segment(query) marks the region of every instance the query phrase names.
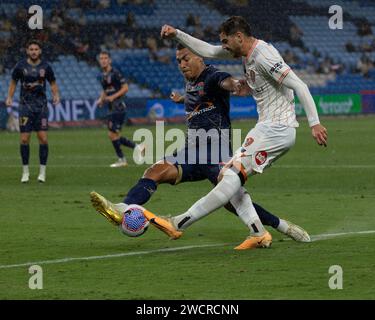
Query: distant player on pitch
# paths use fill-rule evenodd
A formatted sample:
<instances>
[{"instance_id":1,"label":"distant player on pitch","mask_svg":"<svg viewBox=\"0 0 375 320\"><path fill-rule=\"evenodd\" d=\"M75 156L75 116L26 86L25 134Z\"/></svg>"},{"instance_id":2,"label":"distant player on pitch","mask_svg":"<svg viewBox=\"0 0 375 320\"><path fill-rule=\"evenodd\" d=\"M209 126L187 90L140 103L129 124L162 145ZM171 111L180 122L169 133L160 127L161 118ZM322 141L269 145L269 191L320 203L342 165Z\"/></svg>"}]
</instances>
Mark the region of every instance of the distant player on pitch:
<instances>
[{"instance_id":1,"label":"distant player on pitch","mask_svg":"<svg viewBox=\"0 0 375 320\"><path fill-rule=\"evenodd\" d=\"M126 117L126 105L123 98L128 91L128 85L120 71L112 67L111 57L109 52L101 52L99 55L99 63L102 70L101 78L100 80L103 90L97 102L98 106L102 108L103 104L108 106L109 111L107 116L108 134L116 153L118 161L109 166L114 168L119 167L126 167L128 164L125 156L121 148L122 145L135 150L137 159L140 159L144 153L144 146L135 144L133 141L121 136L121 129Z\"/></svg>"},{"instance_id":2,"label":"distant player on pitch","mask_svg":"<svg viewBox=\"0 0 375 320\"><path fill-rule=\"evenodd\" d=\"M168 25L163 26L161 33L162 37L174 38L201 56L209 58L243 58L245 79L241 81L242 86L236 93L240 95L252 95L256 101L259 118L255 127L249 131L241 147L221 171L218 185L212 191L198 201L186 212L172 219L171 228L167 233L182 231L198 220L228 203L232 198L237 196L249 176L260 174L294 145L298 123L296 119L294 100L294 92L296 93L305 110L313 137L319 145L327 145L327 130L320 123L315 104L306 84L293 72L273 46L252 36L251 28L243 17L233 16L220 25L220 34L221 46L214 46L192 37L187 34ZM255 226L246 240L236 248L243 249L249 249L261 246L267 246L270 240L269 234L258 221L254 221ZM156 220L154 214L147 216L151 223ZM249 204L248 209L254 214L254 207Z\"/></svg>"},{"instance_id":3,"label":"distant player on pitch","mask_svg":"<svg viewBox=\"0 0 375 320\"><path fill-rule=\"evenodd\" d=\"M46 168L48 156L48 141L47 137L48 123L48 112L46 92L46 80L50 83L53 99L55 105L59 103L59 92L54 73L50 65L45 61L41 59L42 49L40 42L31 39L26 46L27 58L22 60L17 63L12 73L12 78L9 87L6 105L10 107L13 102L13 98L18 81L21 81L21 86L19 106L20 142L20 150L23 167L21 182L25 183L29 182L29 161L30 149L29 144L32 131L36 131L39 142L39 147L40 169L38 177L38 181L42 183L46 182Z\"/></svg>"}]
</instances>

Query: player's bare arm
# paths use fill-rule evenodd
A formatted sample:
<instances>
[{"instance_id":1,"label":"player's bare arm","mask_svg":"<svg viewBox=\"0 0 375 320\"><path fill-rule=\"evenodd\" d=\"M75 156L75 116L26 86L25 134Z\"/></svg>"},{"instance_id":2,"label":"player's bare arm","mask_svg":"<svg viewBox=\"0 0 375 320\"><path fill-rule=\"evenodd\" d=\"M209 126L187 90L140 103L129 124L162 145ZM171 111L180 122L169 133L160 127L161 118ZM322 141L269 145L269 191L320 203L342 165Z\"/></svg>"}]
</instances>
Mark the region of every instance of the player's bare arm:
<instances>
[{"instance_id":1,"label":"player's bare arm","mask_svg":"<svg viewBox=\"0 0 375 320\"><path fill-rule=\"evenodd\" d=\"M105 101L105 99L106 95L104 91L102 91L100 96L99 97L96 102L99 107L102 107Z\"/></svg>"},{"instance_id":2,"label":"player's bare arm","mask_svg":"<svg viewBox=\"0 0 375 320\"><path fill-rule=\"evenodd\" d=\"M56 81L52 81L50 84L52 93L53 100L53 104L56 105L60 103L59 89L58 88Z\"/></svg>"},{"instance_id":3,"label":"player's bare arm","mask_svg":"<svg viewBox=\"0 0 375 320\"><path fill-rule=\"evenodd\" d=\"M127 93L129 89L127 84L123 84L120 90L112 95L105 97L105 100L109 102L112 102L118 98L123 96Z\"/></svg>"},{"instance_id":4,"label":"player's bare arm","mask_svg":"<svg viewBox=\"0 0 375 320\"><path fill-rule=\"evenodd\" d=\"M184 32L169 25L164 25L161 30L161 37L168 39L175 39L189 49L194 53L202 57L207 58L229 59L233 59L232 53L226 50L221 46L213 45L199 39L195 38L188 34Z\"/></svg>"},{"instance_id":5,"label":"player's bare arm","mask_svg":"<svg viewBox=\"0 0 375 320\"><path fill-rule=\"evenodd\" d=\"M6 99L6 103L5 103L8 107L12 105L13 101L13 97L16 89L17 83L12 79L10 82L9 88L8 91L8 95Z\"/></svg>"},{"instance_id":6,"label":"player's bare arm","mask_svg":"<svg viewBox=\"0 0 375 320\"><path fill-rule=\"evenodd\" d=\"M328 136L327 129L323 126L320 123L315 103L307 86L291 69L283 81L282 84L289 88L294 90L300 101L306 113L309 124L312 131L312 135L318 144L322 146L327 146L327 142Z\"/></svg>"},{"instance_id":7,"label":"player's bare arm","mask_svg":"<svg viewBox=\"0 0 375 320\"><path fill-rule=\"evenodd\" d=\"M170 95L170 99L176 103L184 103L184 101L185 97L176 92L172 92Z\"/></svg>"}]
</instances>

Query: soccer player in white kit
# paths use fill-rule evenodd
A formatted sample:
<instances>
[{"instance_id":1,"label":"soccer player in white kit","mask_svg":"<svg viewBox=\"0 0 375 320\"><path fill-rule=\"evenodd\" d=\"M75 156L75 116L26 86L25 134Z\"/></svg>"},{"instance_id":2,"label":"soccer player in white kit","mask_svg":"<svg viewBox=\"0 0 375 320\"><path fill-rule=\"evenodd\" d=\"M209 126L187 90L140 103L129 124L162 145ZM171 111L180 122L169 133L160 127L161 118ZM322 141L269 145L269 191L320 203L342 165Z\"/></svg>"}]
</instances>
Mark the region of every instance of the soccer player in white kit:
<instances>
[{"instance_id":1,"label":"soccer player in white kit","mask_svg":"<svg viewBox=\"0 0 375 320\"><path fill-rule=\"evenodd\" d=\"M312 134L318 144L326 146L327 142L327 130L320 123L315 104L306 84L300 79L283 60L278 51L271 45L252 36L250 26L243 17L235 16L225 21L220 28L220 39L223 46L214 46L193 37L168 25L163 26L161 33L162 37L174 38L199 55L206 58L242 58L244 63L245 79L239 80L237 89L235 93L239 95L252 95L256 101L259 118L255 127L249 131L241 147L221 172L221 181L213 190L194 204L187 212L169 219L170 224L177 230L182 231L196 221L228 203L231 198L236 195L249 176L261 173L275 161L289 150L295 144L297 122L295 113L294 92L296 93L305 110ZM252 227L249 237L235 249L250 249L260 247L269 247L272 241L272 237L261 223L251 202L247 204ZM161 217L145 216L152 222Z\"/></svg>"}]
</instances>

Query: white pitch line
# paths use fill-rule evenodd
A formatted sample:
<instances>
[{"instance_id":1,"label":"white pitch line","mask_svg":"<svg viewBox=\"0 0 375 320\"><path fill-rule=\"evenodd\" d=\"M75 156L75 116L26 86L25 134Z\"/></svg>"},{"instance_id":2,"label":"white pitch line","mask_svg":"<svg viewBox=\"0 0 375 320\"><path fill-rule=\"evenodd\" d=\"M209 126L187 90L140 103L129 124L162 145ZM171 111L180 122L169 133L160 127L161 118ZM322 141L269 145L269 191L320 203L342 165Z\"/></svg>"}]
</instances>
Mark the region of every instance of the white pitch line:
<instances>
[{"instance_id":1,"label":"white pitch line","mask_svg":"<svg viewBox=\"0 0 375 320\"><path fill-rule=\"evenodd\" d=\"M198 248L219 247L229 245L234 245L229 243L220 243L218 244L195 245L180 247L159 249L144 251L122 253L98 256L80 257L72 257L59 259L30 262L18 264L6 265L0 265L0 269L7 269L27 266L36 265L56 264L60 263L64 263L76 261L102 260L106 259L123 257L130 256L143 255L164 252L169 252L180 251ZM367 230L369 231L348 232L338 233L313 235L311 235L312 242L324 239L337 237L342 236L350 235L367 234L375 234L375 230ZM289 237L283 240L291 240Z\"/></svg>"},{"instance_id":2,"label":"white pitch line","mask_svg":"<svg viewBox=\"0 0 375 320\"><path fill-rule=\"evenodd\" d=\"M374 234L375 232L375 230L369 230L367 231L349 232L338 233L326 234L314 235L316 236L311 236L311 242L316 241L331 238L336 237L348 235L369 234Z\"/></svg>"},{"instance_id":3,"label":"white pitch line","mask_svg":"<svg viewBox=\"0 0 375 320\"><path fill-rule=\"evenodd\" d=\"M129 252L125 253L114 254L98 256L80 257L72 257L53 260L48 260L32 262L23 263L19 264L7 265L0 265L0 269L6 269L27 266L33 265L52 264L65 263L73 261L79 261L98 260L121 257L139 255L143 255L162 252L170 252L186 250L197 248L214 247L229 245L224 243L219 243L221 244L216 244L196 245L180 247L172 248L157 249L148 251Z\"/></svg>"}]
</instances>

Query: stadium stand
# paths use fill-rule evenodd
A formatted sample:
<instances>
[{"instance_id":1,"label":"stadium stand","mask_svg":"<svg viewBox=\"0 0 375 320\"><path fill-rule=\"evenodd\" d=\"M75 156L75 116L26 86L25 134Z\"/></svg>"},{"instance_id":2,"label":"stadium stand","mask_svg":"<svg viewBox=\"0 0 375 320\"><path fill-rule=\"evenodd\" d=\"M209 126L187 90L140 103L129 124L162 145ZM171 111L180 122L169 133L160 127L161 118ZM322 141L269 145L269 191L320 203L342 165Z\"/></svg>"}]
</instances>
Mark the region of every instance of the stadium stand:
<instances>
[{"instance_id":1,"label":"stadium stand","mask_svg":"<svg viewBox=\"0 0 375 320\"><path fill-rule=\"evenodd\" d=\"M201 38L213 42L219 40L216 31L219 24L230 15L239 14L249 18L256 36L272 43L283 54L284 58L309 85L313 94L338 93L354 93L375 88L375 3L371 1L358 1L339 0L334 3L344 8L344 28L340 30L329 30L328 24L330 0L296 0L288 2L255 0L247 1L216 0L199 2L195 0L180 1L164 0L137 0L133 1L111 0L88 1L84 0L48 1L43 4L45 19L45 29L36 32L28 30L25 24L26 8L33 3L29 0L13 1L4 0L0 5L0 57L0 101L5 99L11 71L15 61L22 55L24 42L32 35L45 42L44 53L54 67L61 90L64 99L96 98L101 87L96 77L99 72L95 56L102 49L110 50L114 63L130 81L129 97L167 97L172 89L182 90L184 83L183 79L176 67L173 42L159 39L160 27L165 23L169 23ZM241 63L237 61L206 61L238 76L242 73Z\"/></svg>"}]
</instances>

